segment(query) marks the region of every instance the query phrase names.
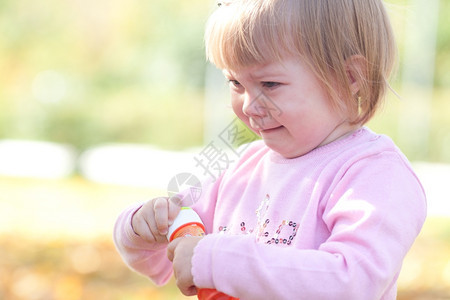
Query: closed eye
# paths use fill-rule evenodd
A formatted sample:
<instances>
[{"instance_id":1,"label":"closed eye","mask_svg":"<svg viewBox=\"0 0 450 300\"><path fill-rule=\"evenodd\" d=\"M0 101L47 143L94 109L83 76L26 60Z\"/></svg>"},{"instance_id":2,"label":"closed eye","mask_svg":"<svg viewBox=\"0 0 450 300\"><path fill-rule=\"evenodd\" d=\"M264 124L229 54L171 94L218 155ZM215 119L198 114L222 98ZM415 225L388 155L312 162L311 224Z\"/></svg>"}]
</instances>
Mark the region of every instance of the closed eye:
<instances>
[{"instance_id":1,"label":"closed eye","mask_svg":"<svg viewBox=\"0 0 450 300\"><path fill-rule=\"evenodd\" d=\"M262 82L262 86L268 88L273 88L278 86L282 83L277 82L267 81L266 82Z\"/></svg>"},{"instance_id":2,"label":"closed eye","mask_svg":"<svg viewBox=\"0 0 450 300\"><path fill-rule=\"evenodd\" d=\"M240 85L239 81L231 79L229 80L228 81L228 82L236 87L240 87L241 83Z\"/></svg>"}]
</instances>

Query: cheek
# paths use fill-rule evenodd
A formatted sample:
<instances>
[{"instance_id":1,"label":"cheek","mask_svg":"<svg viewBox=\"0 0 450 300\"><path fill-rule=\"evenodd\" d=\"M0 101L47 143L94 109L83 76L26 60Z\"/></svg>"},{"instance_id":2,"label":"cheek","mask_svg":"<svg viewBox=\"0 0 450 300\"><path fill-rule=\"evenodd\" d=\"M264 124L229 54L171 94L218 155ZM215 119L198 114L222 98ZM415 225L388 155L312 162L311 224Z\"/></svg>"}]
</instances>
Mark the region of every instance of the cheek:
<instances>
[{"instance_id":1,"label":"cheek","mask_svg":"<svg viewBox=\"0 0 450 300\"><path fill-rule=\"evenodd\" d=\"M231 102L232 108L236 116L249 128L251 128L249 117L244 114L243 109L243 100L238 96L233 96L232 94L231 98ZM258 134L260 133L256 132L254 132Z\"/></svg>"},{"instance_id":2,"label":"cheek","mask_svg":"<svg viewBox=\"0 0 450 300\"><path fill-rule=\"evenodd\" d=\"M238 117L239 119L244 120L245 120L246 117L243 112L243 101L239 98L241 97L232 94L231 97L231 102L232 108L234 112Z\"/></svg>"}]
</instances>

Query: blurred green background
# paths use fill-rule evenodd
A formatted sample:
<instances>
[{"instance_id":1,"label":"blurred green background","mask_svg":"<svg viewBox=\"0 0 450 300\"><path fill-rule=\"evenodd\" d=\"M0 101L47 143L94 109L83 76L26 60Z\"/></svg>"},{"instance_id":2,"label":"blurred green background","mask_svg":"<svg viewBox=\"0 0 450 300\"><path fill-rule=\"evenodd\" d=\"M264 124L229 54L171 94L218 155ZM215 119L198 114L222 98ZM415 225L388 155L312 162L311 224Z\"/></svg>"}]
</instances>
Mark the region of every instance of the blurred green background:
<instances>
[{"instance_id":1,"label":"blurred green background","mask_svg":"<svg viewBox=\"0 0 450 300\"><path fill-rule=\"evenodd\" d=\"M186 1L169 0L163 1L144 1L100 0L95 2L84 0L63 1L49 0L39 3L23 0L2 0L0 4L0 65L1 69L0 92L0 139L36 139L70 144L81 150L106 142L125 142L148 143L171 149L180 149L203 144L203 105L206 64L203 51L203 31L205 19L212 9L213 1L200 0ZM408 105L407 91L402 90L404 83L402 79L404 57L406 39L415 32L408 32L413 0L388 1L399 45L400 61L397 77L391 83L402 99L390 94L386 112L379 115L380 122L372 121L376 128L394 137L411 160L450 162L449 114L450 58L450 2L444 0L438 1L440 5L436 18L438 25L432 87L432 97L427 105L430 115L428 144L420 144L423 150L403 148L398 134L398 110ZM415 60L419 60L424 56L419 52ZM415 45L420 51L424 45ZM424 17L427 24L432 21Z\"/></svg>"},{"instance_id":2,"label":"blurred green background","mask_svg":"<svg viewBox=\"0 0 450 300\"><path fill-rule=\"evenodd\" d=\"M2 0L0 4L0 64L1 68L0 93L0 137L7 138L40 139L71 144L81 150L106 141L152 143L164 147L177 149L202 143L202 106L205 65L202 43L202 35L205 18L211 7L209 1L123 1L119 0L97 1L77 0L69 1L47 0L39 3L25 0ZM187 125L190 135L183 134Z\"/></svg>"},{"instance_id":3,"label":"blurred green background","mask_svg":"<svg viewBox=\"0 0 450 300\"><path fill-rule=\"evenodd\" d=\"M86 151L100 145L115 143L150 145L166 150L177 151L205 145L220 132L210 128L223 129L231 118L221 80L210 81L216 75L204 60L203 31L207 16L215 6L215 1L197 0L155 0L151 1L129 0L45 0L40 2L23 0L0 0L0 143L13 140L44 141L70 146L77 158ZM184 299L172 283L161 289L128 270L115 252L111 240L112 227L117 214L128 205L161 194L161 189L149 187L98 183L86 179L76 165L71 173L60 178L35 178L27 175L15 176L5 173L0 175L0 299ZM390 135L411 161L446 167L450 160L450 0L389 0L388 5L397 37L400 58L397 75L391 83L398 96L391 92L382 110L368 125L373 130ZM450 299L450 218L440 215L429 217L422 234L408 256L399 283L399 299ZM214 109L227 117L218 121L211 117ZM0 164L13 159L0 151ZM449 181L448 172L435 175L442 181ZM437 196L450 201L448 194Z\"/></svg>"}]
</instances>

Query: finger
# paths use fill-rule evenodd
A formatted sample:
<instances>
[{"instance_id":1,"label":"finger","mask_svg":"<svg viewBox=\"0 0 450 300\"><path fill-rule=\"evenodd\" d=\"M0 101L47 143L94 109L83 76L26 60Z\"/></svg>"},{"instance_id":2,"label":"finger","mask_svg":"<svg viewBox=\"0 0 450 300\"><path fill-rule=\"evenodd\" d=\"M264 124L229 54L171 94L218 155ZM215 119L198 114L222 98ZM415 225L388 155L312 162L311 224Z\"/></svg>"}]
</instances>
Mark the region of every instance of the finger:
<instances>
[{"instance_id":1,"label":"finger","mask_svg":"<svg viewBox=\"0 0 450 300\"><path fill-rule=\"evenodd\" d=\"M198 294L197 289L194 284L188 287L186 287L184 286L181 280L176 280L176 283L178 287L182 294L183 294L186 296L193 296Z\"/></svg>"},{"instance_id":2,"label":"finger","mask_svg":"<svg viewBox=\"0 0 450 300\"><path fill-rule=\"evenodd\" d=\"M137 220L140 220L140 232L136 232L145 240L151 242L167 242L167 240L159 234L156 224L155 217L154 207L154 203L156 199L151 199L144 204L141 209L137 212L135 216Z\"/></svg>"},{"instance_id":3,"label":"finger","mask_svg":"<svg viewBox=\"0 0 450 300\"><path fill-rule=\"evenodd\" d=\"M132 216L131 221L131 226L133 230L136 235L140 236L139 232L140 230L140 223L141 219L139 217L139 212L142 208L142 206L137 210L136 210Z\"/></svg>"},{"instance_id":4,"label":"finger","mask_svg":"<svg viewBox=\"0 0 450 300\"><path fill-rule=\"evenodd\" d=\"M131 223L133 231L144 240L151 242L155 242L155 239L145 219L145 206L144 204L133 216L132 221Z\"/></svg>"},{"instance_id":5,"label":"finger","mask_svg":"<svg viewBox=\"0 0 450 300\"><path fill-rule=\"evenodd\" d=\"M175 239L174 241L170 242L167 248L167 256L169 260L173 262L173 260L175 256L175 251L177 247L181 240L182 239Z\"/></svg>"},{"instance_id":6,"label":"finger","mask_svg":"<svg viewBox=\"0 0 450 300\"><path fill-rule=\"evenodd\" d=\"M143 238L145 237L145 232L149 230L147 225L140 215L140 214L137 213L133 216L131 224L133 230L135 234Z\"/></svg>"},{"instance_id":7,"label":"finger","mask_svg":"<svg viewBox=\"0 0 450 300\"><path fill-rule=\"evenodd\" d=\"M167 240L166 235L161 235L157 226L156 219L155 221L155 216L150 217L152 218L146 218L146 220L145 220L155 241L161 243L167 243Z\"/></svg>"},{"instance_id":8,"label":"finger","mask_svg":"<svg viewBox=\"0 0 450 300\"><path fill-rule=\"evenodd\" d=\"M154 210L156 226L157 230L159 234L164 236L167 234L168 230L169 223L168 219L169 213L169 208L168 199L166 198L161 198L163 197L154 199Z\"/></svg>"},{"instance_id":9,"label":"finger","mask_svg":"<svg viewBox=\"0 0 450 300\"><path fill-rule=\"evenodd\" d=\"M182 200L179 198L175 196L173 197L171 197L168 202L168 222L169 226L172 225L175 219L179 213L181 209L181 204Z\"/></svg>"},{"instance_id":10,"label":"finger","mask_svg":"<svg viewBox=\"0 0 450 300\"><path fill-rule=\"evenodd\" d=\"M197 291L195 286L190 268L186 265L181 262L177 261L181 258L179 258L176 253L173 263L174 267L174 273L176 280L176 284L179 289L184 295L189 296L196 295Z\"/></svg>"}]
</instances>

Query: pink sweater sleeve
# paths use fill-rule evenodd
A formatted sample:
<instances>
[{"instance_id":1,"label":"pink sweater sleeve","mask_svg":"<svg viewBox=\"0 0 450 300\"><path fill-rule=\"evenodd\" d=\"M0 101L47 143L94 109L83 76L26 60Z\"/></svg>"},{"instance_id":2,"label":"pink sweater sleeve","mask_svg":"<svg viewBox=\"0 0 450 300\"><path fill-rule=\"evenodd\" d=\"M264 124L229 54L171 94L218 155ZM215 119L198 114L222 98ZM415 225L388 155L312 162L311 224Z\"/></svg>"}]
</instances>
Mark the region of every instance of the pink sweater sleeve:
<instances>
[{"instance_id":1,"label":"pink sweater sleeve","mask_svg":"<svg viewBox=\"0 0 450 300\"><path fill-rule=\"evenodd\" d=\"M423 190L414 175L407 167L374 157L355 164L343 176L335 187L332 194L321 205L316 219L326 224L330 237L316 249L303 249L296 247L281 247L257 243L253 235L237 235L215 234L206 236L196 247L193 259L193 272L195 284L201 288L214 288L243 300L256 299L395 299L395 283L404 257L418 234L425 219L426 205Z\"/></svg>"},{"instance_id":2,"label":"pink sweater sleeve","mask_svg":"<svg viewBox=\"0 0 450 300\"><path fill-rule=\"evenodd\" d=\"M131 219L134 214L143 204L139 204L128 208L119 215L114 228L114 242L119 253L126 264L132 269L148 277L158 285L163 285L169 280L173 272L171 263L168 259L166 253L167 244L149 243L140 238L133 230L131 224Z\"/></svg>"}]
</instances>

